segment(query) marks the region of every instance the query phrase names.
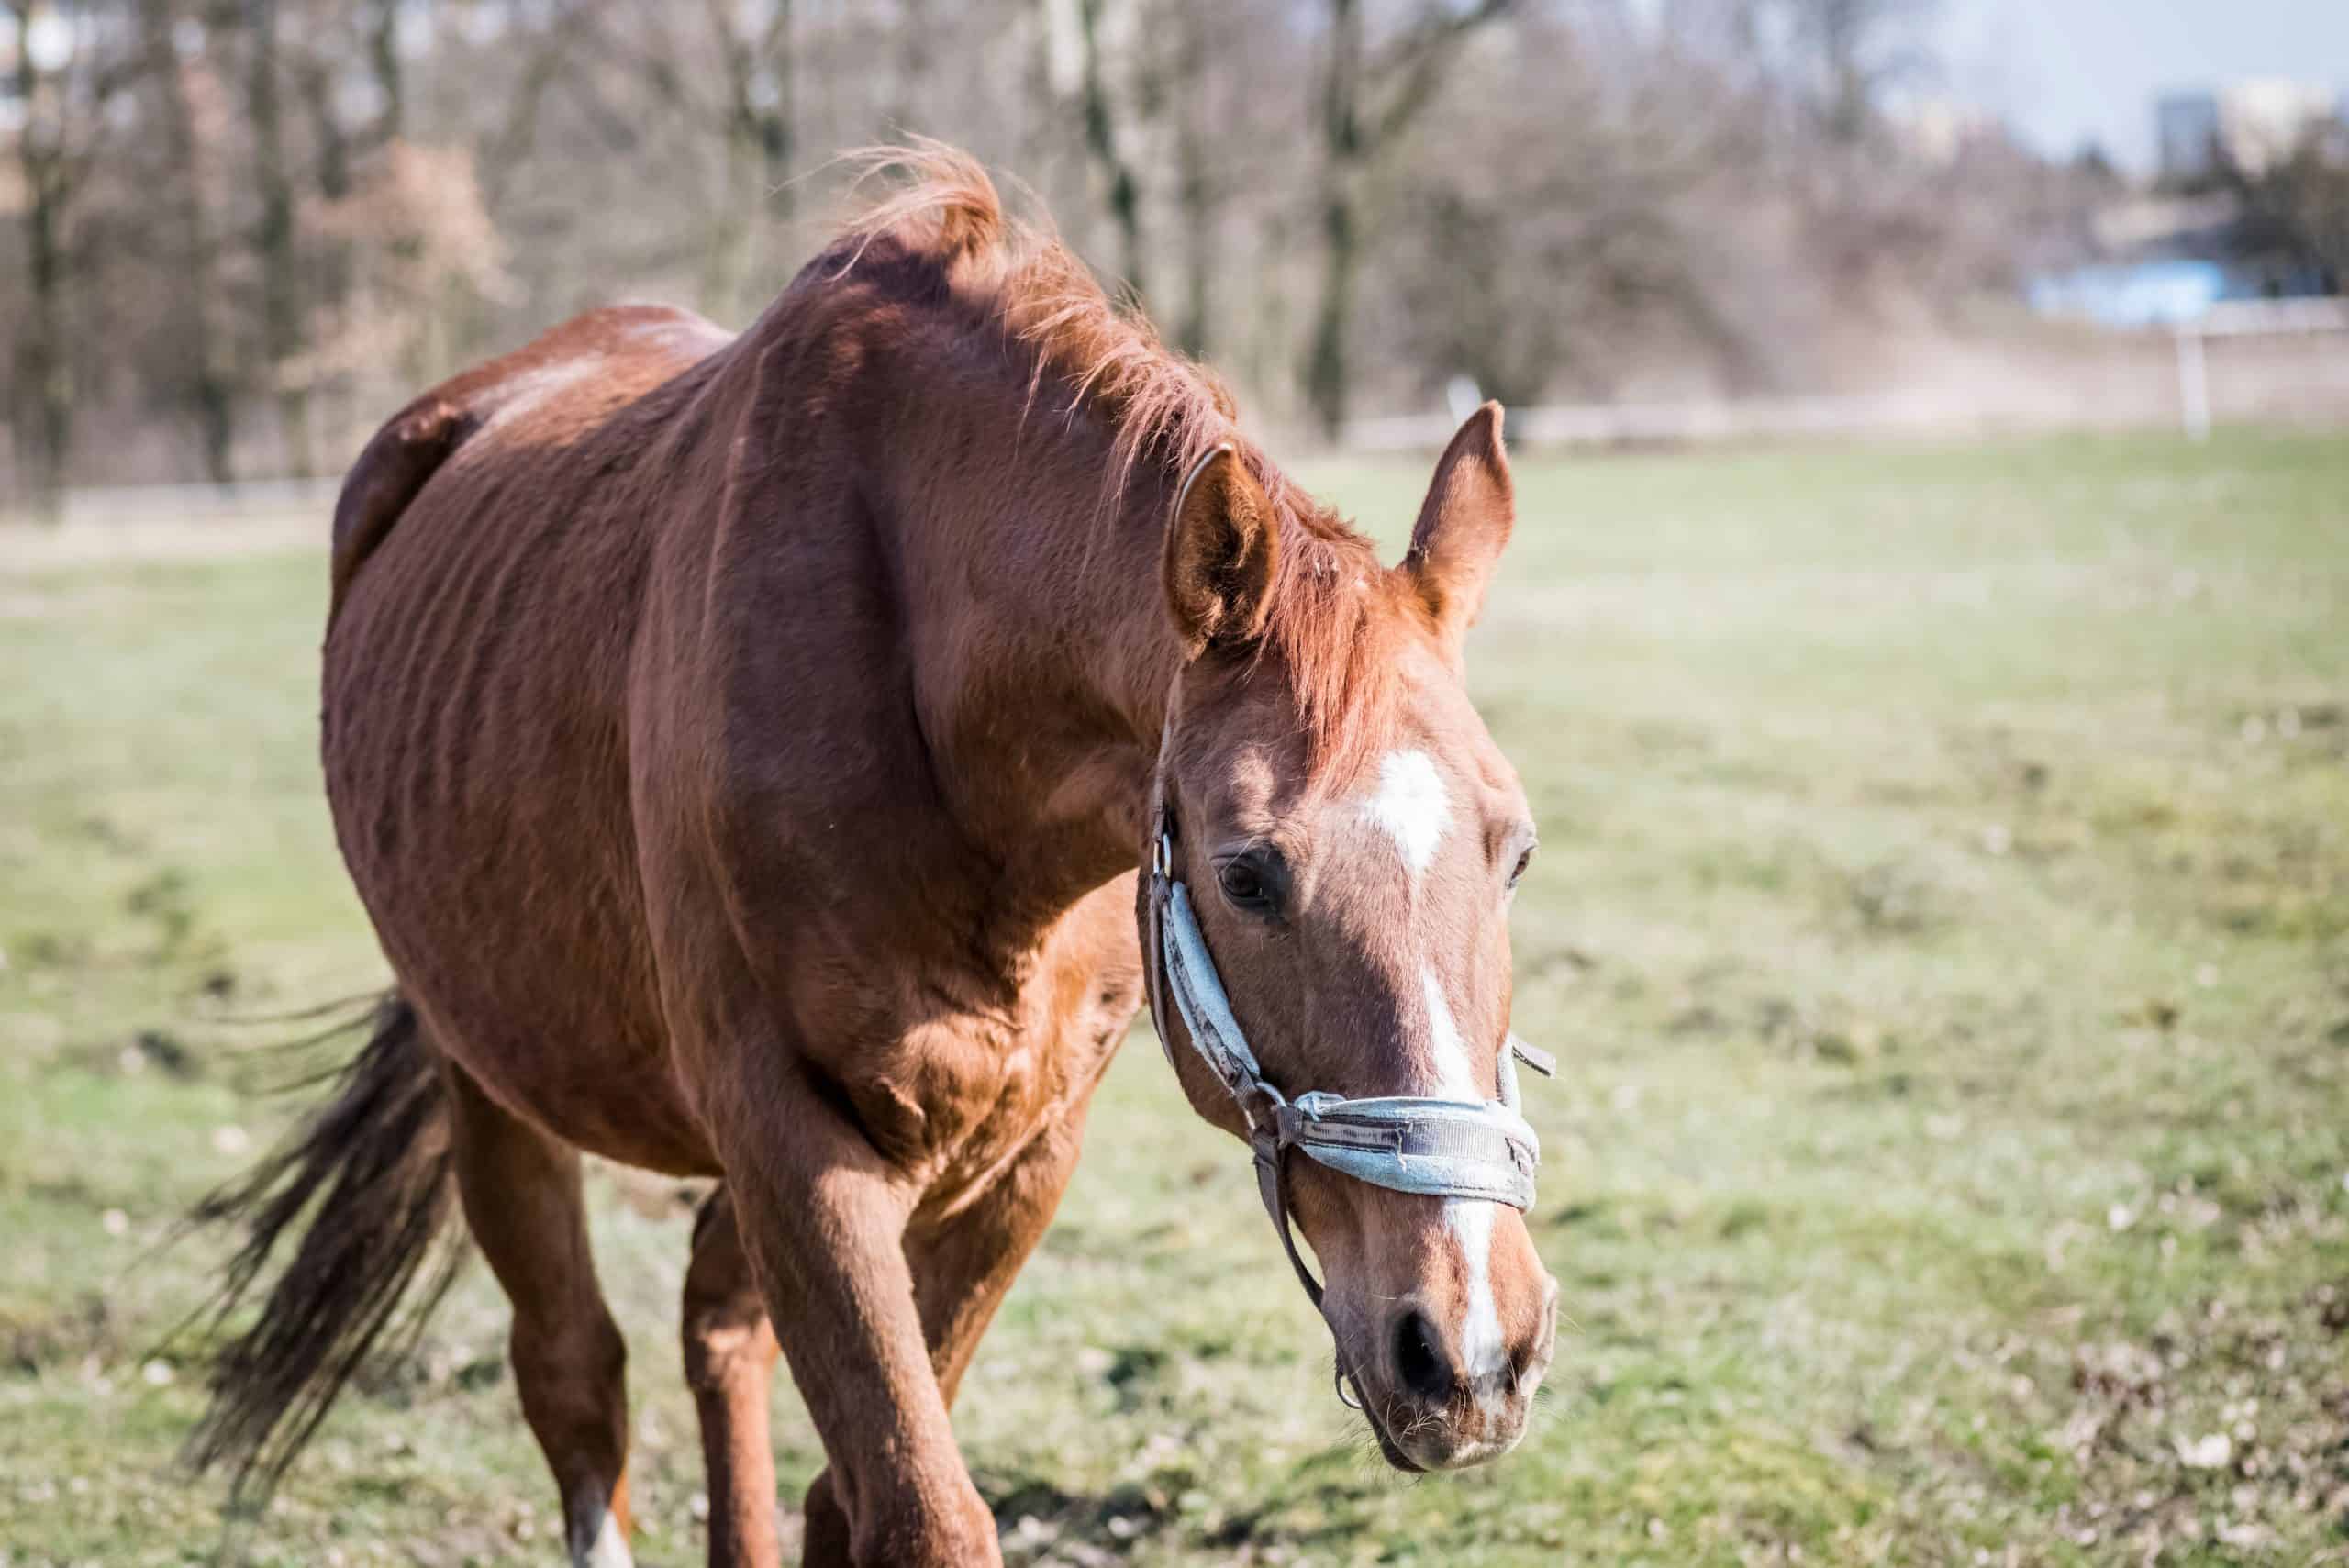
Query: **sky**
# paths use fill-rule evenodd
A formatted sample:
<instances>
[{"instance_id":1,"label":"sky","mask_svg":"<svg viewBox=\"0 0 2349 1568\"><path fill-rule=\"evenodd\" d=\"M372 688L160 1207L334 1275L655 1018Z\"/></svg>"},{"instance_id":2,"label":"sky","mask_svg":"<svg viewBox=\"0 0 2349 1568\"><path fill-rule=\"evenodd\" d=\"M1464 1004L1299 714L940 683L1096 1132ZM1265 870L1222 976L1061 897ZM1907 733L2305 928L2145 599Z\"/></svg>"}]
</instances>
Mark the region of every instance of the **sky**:
<instances>
[{"instance_id":1,"label":"sky","mask_svg":"<svg viewBox=\"0 0 2349 1568\"><path fill-rule=\"evenodd\" d=\"M2144 171L2153 161L2154 99L2164 92L2254 76L2283 76L2349 92L2349 0L1941 0L1940 41L1949 95L2001 115L2043 152L2065 156L2093 139L2125 167Z\"/></svg>"}]
</instances>

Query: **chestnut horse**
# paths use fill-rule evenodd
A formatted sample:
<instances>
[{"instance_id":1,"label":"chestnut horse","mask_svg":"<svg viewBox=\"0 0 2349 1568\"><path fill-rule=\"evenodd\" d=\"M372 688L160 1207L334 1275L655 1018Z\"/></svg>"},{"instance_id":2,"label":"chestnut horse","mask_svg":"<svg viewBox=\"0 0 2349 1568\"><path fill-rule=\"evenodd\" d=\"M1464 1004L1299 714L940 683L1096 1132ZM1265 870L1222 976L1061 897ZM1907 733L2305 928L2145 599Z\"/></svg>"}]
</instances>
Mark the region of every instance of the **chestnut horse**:
<instances>
[{"instance_id":1,"label":"chestnut horse","mask_svg":"<svg viewBox=\"0 0 2349 1568\"><path fill-rule=\"evenodd\" d=\"M1254 1051L1261 1093L1510 1102L1508 903L1533 842L1525 795L1464 693L1461 644L1513 520L1497 407L1474 415L1442 455L1400 566L1294 488L1238 430L1228 395L1111 304L1060 244L1008 218L977 165L934 145L896 157L907 183L855 222L740 337L679 311L639 306L591 313L422 395L376 434L350 473L334 521L323 718L324 770L341 849L396 979L373 1038L306 1131L208 1212L247 1227L228 1295L251 1289L282 1230L313 1216L253 1323L223 1353L196 1454L273 1481L392 1316L454 1199L514 1307L510 1351L522 1408L554 1473L574 1562L629 1562L624 1348L590 1261L581 1154L720 1183L695 1227L682 1334L709 1472L711 1562L774 1563L779 1541L766 1402L778 1351L802 1390L829 1461L805 1499L808 1563L999 1563L994 1521L960 1458L947 1414L977 1342L1070 1179L1089 1098L1145 995L1135 877L1166 828L1164 876ZM1393 1464L1432 1471L1483 1461L1516 1442L1552 1348L1555 1294L1516 1207L1358 1180L1316 1156L1271 1184L1319 1261L1338 1362ZM1177 1017L1160 1017L1181 1085L1199 1116L1244 1138L1251 1118Z\"/></svg>"}]
</instances>

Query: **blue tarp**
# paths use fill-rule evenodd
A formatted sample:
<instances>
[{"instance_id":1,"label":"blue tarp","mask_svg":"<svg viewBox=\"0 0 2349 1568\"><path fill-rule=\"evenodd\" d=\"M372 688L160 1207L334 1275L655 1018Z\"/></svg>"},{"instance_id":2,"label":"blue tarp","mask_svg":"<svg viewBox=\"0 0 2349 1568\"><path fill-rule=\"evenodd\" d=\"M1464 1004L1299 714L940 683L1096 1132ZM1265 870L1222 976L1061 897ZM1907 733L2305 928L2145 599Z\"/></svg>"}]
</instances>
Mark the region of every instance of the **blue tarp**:
<instances>
[{"instance_id":1,"label":"blue tarp","mask_svg":"<svg viewBox=\"0 0 2349 1568\"><path fill-rule=\"evenodd\" d=\"M2195 260L2164 260L2125 264L2090 266L2034 278L2026 285L2030 306L2043 314L2083 318L2115 328L2173 326L2197 319L2221 300L2258 291L2235 288L2225 265L2215 261Z\"/></svg>"}]
</instances>

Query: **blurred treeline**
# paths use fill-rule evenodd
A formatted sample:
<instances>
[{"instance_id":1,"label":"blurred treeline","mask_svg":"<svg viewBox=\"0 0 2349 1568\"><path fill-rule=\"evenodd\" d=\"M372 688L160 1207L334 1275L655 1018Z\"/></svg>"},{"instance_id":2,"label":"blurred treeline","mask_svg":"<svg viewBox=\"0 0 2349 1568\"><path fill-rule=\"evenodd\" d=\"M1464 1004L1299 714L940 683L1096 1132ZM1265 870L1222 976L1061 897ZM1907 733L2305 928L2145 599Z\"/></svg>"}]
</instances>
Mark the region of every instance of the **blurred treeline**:
<instances>
[{"instance_id":1,"label":"blurred treeline","mask_svg":"<svg viewBox=\"0 0 2349 1568\"><path fill-rule=\"evenodd\" d=\"M0 0L7 73L0 96L0 305L6 335L7 485L36 498L60 484L334 473L374 425L420 385L582 307L631 295L689 303L729 327L750 321L809 251L838 194L837 150L920 133L961 143L1027 183L1107 279L1122 280L1179 346L1215 360L1269 421L1334 435L1350 415L1423 406L1456 374L1505 399L1709 395L1819 385L1854 333L1952 312L2074 238L2094 168L2049 166L1934 97L1925 0Z\"/></svg>"}]
</instances>

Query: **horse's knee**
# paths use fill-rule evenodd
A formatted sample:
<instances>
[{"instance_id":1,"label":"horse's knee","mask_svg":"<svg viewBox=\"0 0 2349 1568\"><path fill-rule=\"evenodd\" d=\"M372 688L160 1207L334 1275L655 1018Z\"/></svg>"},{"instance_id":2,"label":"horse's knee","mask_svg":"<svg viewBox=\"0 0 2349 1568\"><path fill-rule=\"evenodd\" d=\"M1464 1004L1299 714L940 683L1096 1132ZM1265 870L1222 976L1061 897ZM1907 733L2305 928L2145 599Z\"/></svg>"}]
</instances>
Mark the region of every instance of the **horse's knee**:
<instances>
[{"instance_id":1,"label":"horse's knee","mask_svg":"<svg viewBox=\"0 0 2349 1568\"><path fill-rule=\"evenodd\" d=\"M681 1314L681 1338L685 1381L697 1393L714 1392L730 1378L747 1373L763 1379L770 1373L780 1351L722 1190L706 1205L696 1225L693 1256L686 1273Z\"/></svg>"},{"instance_id":2,"label":"horse's knee","mask_svg":"<svg viewBox=\"0 0 2349 1568\"><path fill-rule=\"evenodd\" d=\"M827 1469L810 1485L805 1502L804 1562L807 1568L881 1568L904 1564L913 1568L999 1568L1002 1561L993 1515L966 1478L958 1474L934 1490L953 1500L944 1507L901 1494L845 1501L835 1488L834 1473Z\"/></svg>"},{"instance_id":3,"label":"horse's knee","mask_svg":"<svg viewBox=\"0 0 2349 1568\"><path fill-rule=\"evenodd\" d=\"M877 1498L852 1522L850 1561L855 1568L877 1568L902 1564L916 1568L1000 1568L1002 1560L993 1515L966 1479L957 1476L945 1499Z\"/></svg>"},{"instance_id":4,"label":"horse's knee","mask_svg":"<svg viewBox=\"0 0 2349 1568\"><path fill-rule=\"evenodd\" d=\"M889 1568L901 1564L920 1568L1003 1568L995 1520L982 1499L964 1483L965 1497L948 1509L879 1510L874 1517L858 1520L852 1531L852 1561L855 1568Z\"/></svg>"},{"instance_id":5,"label":"horse's knee","mask_svg":"<svg viewBox=\"0 0 2349 1568\"><path fill-rule=\"evenodd\" d=\"M684 1315L682 1336L684 1373L688 1386L698 1395L717 1392L733 1378L746 1374L765 1378L780 1351L762 1307L746 1314L736 1302L696 1303L689 1298Z\"/></svg>"}]
</instances>

